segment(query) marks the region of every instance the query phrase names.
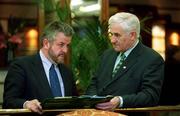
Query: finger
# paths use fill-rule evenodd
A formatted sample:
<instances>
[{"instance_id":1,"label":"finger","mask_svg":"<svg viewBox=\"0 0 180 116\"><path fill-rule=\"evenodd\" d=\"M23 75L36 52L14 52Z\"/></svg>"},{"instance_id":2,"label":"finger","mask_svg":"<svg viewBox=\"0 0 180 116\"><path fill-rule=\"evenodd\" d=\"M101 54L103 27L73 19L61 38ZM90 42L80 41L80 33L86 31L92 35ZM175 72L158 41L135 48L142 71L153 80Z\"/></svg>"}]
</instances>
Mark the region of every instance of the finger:
<instances>
[{"instance_id":1,"label":"finger","mask_svg":"<svg viewBox=\"0 0 180 116\"><path fill-rule=\"evenodd\" d=\"M111 107L108 106L102 107L97 106L96 108L98 109L105 110L111 110Z\"/></svg>"},{"instance_id":2,"label":"finger","mask_svg":"<svg viewBox=\"0 0 180 116\"><path fill-rule=\"evenodd\" d=\"M41 106L39 101L37 99L35 102L36 109L36 113L37 112L40 114L42 114L42 106Z\"/></svg>"},{"instance_id":3,"label":"finger","mask_svg":"<svg viewBox=\"0 0 180 116\"><path fill-rule=\"evenodd\" d=\"M105 103L100 103L96 105L102 107L104 106L107 106L111 104L110 102L103 102Z\"/></svg>"},{"instance_id":4,"label":"finger","mask_svg":"<svg viewBox=\"0 0 180 116\"><path fill-rule=\"evenodd\" d=\"M101 103L96 105L96 108L104 110L111 110L113 106L110 102L106 103Z\"/></svg>"},{"instance_id":5,"label":"finger","mask_svg":"<svg viewBox=\"0 0 180 116\"><path fill-rule=\"evenodd\" d=\"M42 110L42 107L40 102L38 101L36 101L36 104L39 109Z\"/></svg>"},{"instance_id":6,"label":"finger","mask_svg":"<svg viewBox=\"0 0 180 116\"><path fill-rule=\"evenodd\" d=\"M39 114L42 114L42 110L37 107L32 107L31 110L33 112L35 112Z\"/></svg>"},{"instance_id":7,"label":"finger","mask_svg":"<svg viewBox=\"0 0 180 116\"><path fill-rule=\"evenodd\" d=\"M34 100L29 101L29 108L32 112L36 112L40 114L42 114L42 108L39 101L36 99Z\"/></svg>"},{"instance_id":8,"label":"finger","mask_svg":"<svg viewBox=\"0 0 180 116\"><path fill-rule=\"evenodd\" d=\"M114 109L119 106L120 102L120 101L119 97L114 97L114 98L110 100L111 104L113 105L113 109Z\"/></svg>"}]
</instances>

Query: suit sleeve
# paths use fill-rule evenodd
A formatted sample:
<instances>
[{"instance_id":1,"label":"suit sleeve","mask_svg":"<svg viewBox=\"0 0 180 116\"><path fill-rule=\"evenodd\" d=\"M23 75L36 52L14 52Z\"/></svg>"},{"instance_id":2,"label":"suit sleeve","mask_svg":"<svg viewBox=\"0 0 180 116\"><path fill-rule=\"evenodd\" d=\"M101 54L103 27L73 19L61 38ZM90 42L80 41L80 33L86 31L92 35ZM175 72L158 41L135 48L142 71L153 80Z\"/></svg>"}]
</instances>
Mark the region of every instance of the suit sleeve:
<instances>
[{"instance_id":1,"label":"suit sleeve","mask_svg":"<svg viewBox=\"0 0 180 116\"><path fill-rule=\"evenodd\" d=\"M103 69L102 65L104 61L103 62L104 55L104 53L101 57L102 60L99 65L97 70L92 77L90 82L89 86L88 86L86 91L85 94L90 95L98 95L97 90L97 82L98 74L102 73L101 72L101 69Z\"/></svg>"},{"instance_id":2,"label":"suit sleeve","mask_svg":"<svg viewBox=\"0 0 180 116\"><path fill-rule=\"evenodd\" d=\"M95 75L91 80L91 82L86 91L86 94L89 95L97 95L96 83L96 79L97 79Z\"/></svg>"},{"instance_id":3,"label":"suit sleeve","mask_svg":"<svg viewBox=\"0 0 180 116\"><path fill-rule=\"evenodd\" d=\"M3 108L21 108L23 107L23 103L27 100L24 99L20 99L24 97L23 95L25 86L25 73L22 66L20 65L18 61L15 61L10 67L8 71L8 73L5 79L4 87L3 104Z\"/></svg>"}]
</instances>

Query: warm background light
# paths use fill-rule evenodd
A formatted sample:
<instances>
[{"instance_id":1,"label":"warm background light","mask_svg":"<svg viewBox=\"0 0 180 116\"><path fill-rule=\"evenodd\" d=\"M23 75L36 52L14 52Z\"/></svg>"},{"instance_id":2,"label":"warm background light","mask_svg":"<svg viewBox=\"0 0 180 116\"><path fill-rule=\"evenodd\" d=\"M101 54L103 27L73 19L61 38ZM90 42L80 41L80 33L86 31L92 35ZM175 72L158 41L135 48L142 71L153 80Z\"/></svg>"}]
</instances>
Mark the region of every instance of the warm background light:
<instances>
[{"instance_id":1,"label":"warm background light","mask_svg":"<svg viewBox=\"0 0 180 116\"><path fill-rule=\"evenodd\" d=\"M152 41L152 48L155 50L165 59L165 30L163 26L156 25L152 27L152 38L153 36Z\"/></svg>"},{"instance_id":2,"label":"warm background light","mask_svg":"<svg viewBox=\"0 0 180 116\"><path fill-rule=\"evenodd\" d=\"M30 54L37 50L38 48L38 31L35 29L29 29L26 34L27 46L27 50L30 52L27 54Z\"/></svg>"},{"instance_id":3,"label":"warm background light","mask_svg":"<svg viewBox=\"0 0 180 116\"><path fill-rule=\"evenodd\" d=\"M165 37L165 31L163 26L161 26L155 25L154 27L153 25L152 31L152 35L158 37Z\"/></svg>"},{"instance_id":4,"label":"warm background light","mask_svg":"<svg viewBox=\"0 0 180 116\"><path fill-rule=\"evenodd\" d=\"M78 9L82 12L89 12L93 11L100 10L100 5L98 4L92 4L94 5L90 5L85 7L83 6Z\"/></svg>"},{"instance_id":5,"label":"warm background light","mask_svg":"<svg viewBox=\"0 0 180 116\"><path fill-rule=\"evenodd\" d=\"M170 44L172 45L179 46L179 42L180 38L179 34L177 32L173 32L170 36Z\"/></svg>"}]
</instances>

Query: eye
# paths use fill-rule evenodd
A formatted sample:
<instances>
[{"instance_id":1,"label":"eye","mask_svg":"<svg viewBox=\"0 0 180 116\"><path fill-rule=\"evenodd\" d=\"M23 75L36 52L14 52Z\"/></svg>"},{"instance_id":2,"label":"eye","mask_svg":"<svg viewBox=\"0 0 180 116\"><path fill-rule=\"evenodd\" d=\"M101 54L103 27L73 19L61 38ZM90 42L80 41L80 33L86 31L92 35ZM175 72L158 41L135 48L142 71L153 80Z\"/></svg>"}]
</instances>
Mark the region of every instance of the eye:
<instances>
[{"instance_id":1,"label":"eye","mask_svg":"<svg viewBox=\"0 0 180 116\"><path fill-rule=\"evenodd\" d=\"M122 36L118 33L116 33L108 32L108 36L111 37L114 35L116 38L120 38Z\"/></svg>"},{"instance_id":2,"label":"eye","mask_svg":"<svg viewBox=\"0 0 180 116\"><path fill-rule=\"evenodd\" d=\"M121 35L118 33L113 33L114 36L118 38L120 38Z\"/></svg>"},{"instance_id":3,"label":"eye","mask_svg":"<svg viewBox=\"0 0 180 116\"><path fill-rule=\"evenodd\" d=\"M66 45L68 49L70 46L70 44L69 44Z\"/></svg>"},{"instance_id":4,"label":"eye","mask_svg":"<svg viewBox=\"0 0 180 116\"><path fill-rule=\"evenodd\" d=\"M60 47L63 47L64 45L64 43L63 43L56 44Z\"/></svg>"}]
</instances>

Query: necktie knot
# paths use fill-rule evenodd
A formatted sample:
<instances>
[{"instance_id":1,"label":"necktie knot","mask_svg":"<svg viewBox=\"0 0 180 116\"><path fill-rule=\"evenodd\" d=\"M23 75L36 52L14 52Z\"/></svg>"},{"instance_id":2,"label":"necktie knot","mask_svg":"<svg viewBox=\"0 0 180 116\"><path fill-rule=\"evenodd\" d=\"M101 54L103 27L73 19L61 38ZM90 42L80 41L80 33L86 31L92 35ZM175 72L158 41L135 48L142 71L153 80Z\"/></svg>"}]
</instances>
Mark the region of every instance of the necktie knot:
<instances>
[{"instance_id":1,"label":"necktie knot","mask_svg":"<svg viewBox=\"0 0 180 116\"><path fill-rule=\"evenodd\" d=\"M121 53L120 57L121 59L119 60L124 61L126 57L124 53Z\"/></svg>"},{"instance_id":2,"label":"necktie knot","mask_svg":"<svg viewBox=\"0 0 180 116\"><path fill-rule=\"evenodd\" d=\"M52 64L49 70L52 71L54 67L54 65Z\"/></svg>"}]
</instances>

